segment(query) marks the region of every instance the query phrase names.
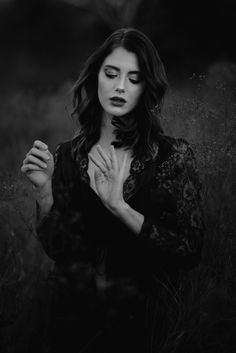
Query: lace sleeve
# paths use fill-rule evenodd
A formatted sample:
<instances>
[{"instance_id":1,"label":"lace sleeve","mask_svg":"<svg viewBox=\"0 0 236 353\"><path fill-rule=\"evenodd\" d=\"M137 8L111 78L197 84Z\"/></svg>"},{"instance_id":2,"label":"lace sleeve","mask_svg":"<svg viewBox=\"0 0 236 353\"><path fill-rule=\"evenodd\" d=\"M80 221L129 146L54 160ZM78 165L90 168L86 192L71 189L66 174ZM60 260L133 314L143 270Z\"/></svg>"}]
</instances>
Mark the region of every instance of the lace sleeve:
<instances>
[{"instance_id":1,"label":"lace sleeve","mask_svg":"<svg viewBox=\"0 0 236 353\"><path fill-rule=\"evenodd\" d=\"M81 236L83 229L81 214L77 208L75 208L72 202L72 197L74 188L72 175L71 174L71 160L68 151L66 144L59 144L56 149L54 155L54 171L52 179L53 205L50 211L36 226L36 231L39 239L45 251L49 257L58 262L65 262L73 258L73 256L81 250Z\"/></svg>"},{"instance_id":2,"label":"lace sleeve","mask_svg":"<svg viewBox=\"0 0 236 353\"><path fill-rule=\"evenodd\" d=\"M191 267L199 263L203 239L204 229L203 214L201 206L201 185L199 180L196 162L193 152L189 144L184 139L179 139L175 147L174 152L157 170L152 185L150 195L150 212L145 216L140 235L140 237L152 242L160 251L166 255L177 258L179 263L186 267Z\"/></svg>"}]
</instances>

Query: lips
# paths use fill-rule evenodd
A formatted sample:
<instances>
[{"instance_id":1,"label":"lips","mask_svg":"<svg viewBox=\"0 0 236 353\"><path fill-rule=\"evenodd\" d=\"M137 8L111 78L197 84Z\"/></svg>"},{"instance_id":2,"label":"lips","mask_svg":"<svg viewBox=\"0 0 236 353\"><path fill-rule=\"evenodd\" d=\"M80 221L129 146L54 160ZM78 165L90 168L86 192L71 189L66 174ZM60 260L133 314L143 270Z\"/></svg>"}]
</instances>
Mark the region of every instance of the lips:
<instances>
[{"instance_id":1,"label":"lips","mask_svg":"<svg viewBox=\"0 0 236 353\"><path fill-rule=\"evenodd\" d=\"M122 104L126 103L126 100L124 98L116 96L112 97L111 96L110 100L115 103L124 103Z\"/></svg>"}]
</instances>

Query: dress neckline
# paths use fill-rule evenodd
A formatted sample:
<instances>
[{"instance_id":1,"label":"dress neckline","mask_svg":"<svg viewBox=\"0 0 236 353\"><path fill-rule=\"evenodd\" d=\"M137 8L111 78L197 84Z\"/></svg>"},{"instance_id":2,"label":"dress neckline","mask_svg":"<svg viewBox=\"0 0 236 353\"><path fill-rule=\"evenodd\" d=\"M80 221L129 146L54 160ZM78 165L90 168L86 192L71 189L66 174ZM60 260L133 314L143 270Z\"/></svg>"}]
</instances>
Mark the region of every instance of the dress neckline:
<instances>
[{"instance_id":1,"label":"dress neckline","mask_svg":"<svg viewBox=\"0 0 236 353\"><path fill-rule=\"evenodd\" d=\"M123 196L125 201L126 201L136 192L137 184L137 175L143 170L145 166L144 162L141 162L137 156L133 156L135 157L131 160L129 171L129 174L125 180L123 186ZM91 188L90 183L90 177L88 173L88 171L89 159L87 153L85 156L81 158L79 162L80 176L81 180L83 180L90 187L93 192L93 193L97 195L95 191Z\"/></svg>"}]
</instances>

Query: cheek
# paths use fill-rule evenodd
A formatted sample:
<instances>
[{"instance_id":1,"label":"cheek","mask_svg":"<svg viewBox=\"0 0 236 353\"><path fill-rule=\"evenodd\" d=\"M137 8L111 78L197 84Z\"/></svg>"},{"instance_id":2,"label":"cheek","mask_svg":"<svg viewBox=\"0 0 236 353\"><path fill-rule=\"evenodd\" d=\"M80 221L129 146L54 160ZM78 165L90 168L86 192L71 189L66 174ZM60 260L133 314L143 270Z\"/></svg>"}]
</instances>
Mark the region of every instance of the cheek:
<instances>
[{"instance_id":1,"label":"cheek","mask_svg":"<svg viewBox=\"0 0 236 353\"><path fill-rule=\"evenodd\" d=\"M102 85L103 87L101 75L99 73L98 80L98 95L102 90Z\"/></svg>"},{"instance_id":2,"label":"cheek","mask_svg":"<svg viewBox=\"0 0 236 353\"><path fill-rule=\"evenodd\" d=\"M104 81L100 76L98 79L98 96L100 101L104 99L104 97L106 90L106 86Z\"/></svg>"},{"instance_id":3,"label":"cheek","mask_svg":"<svg viewBox=\"0 0 236 353\"><path fill-rule=\"evenodd\" d=\"M102 92L100 93L105 93L109 90L111 86L111 82L101 73L100 75L99 73L98 80L98 91Z\"/></svg>"},{"instance_id":4,"label":"cheek","mask_svg":"<svg viewBox=\"0 0 236 353\"><path fill-rule=\"evenodd\" d=\"M132 95L133 99L133 103L134 103L136 104L139 100L143 92L143 87L137 87L139 88L135 88L135 90L134 90Z\"/></svg>"}]
</instances>

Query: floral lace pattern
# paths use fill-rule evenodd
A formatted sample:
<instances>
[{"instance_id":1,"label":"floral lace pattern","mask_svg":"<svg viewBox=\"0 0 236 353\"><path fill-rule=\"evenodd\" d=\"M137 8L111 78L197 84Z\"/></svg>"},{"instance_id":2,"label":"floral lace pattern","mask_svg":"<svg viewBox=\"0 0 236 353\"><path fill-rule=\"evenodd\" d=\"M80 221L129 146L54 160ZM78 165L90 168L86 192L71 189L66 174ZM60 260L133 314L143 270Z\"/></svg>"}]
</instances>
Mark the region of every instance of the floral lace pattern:
<instances>
[{"instance_id":1,"label":"floral lace pattern","mask_svg":"<svg viewBox=\"0 0 236 353\"><path fill-rule=\"evenodd\" d=\"M151 198L155 199L161 194L165 194L175 206L175 213L163 209L160 215L159 222L151 222L147 217L144 222L140 236L149 237L159 247L173 249L178 255L183 256L190 254L197 254L202 245L203 225L203 216L200 206L201 194L200 196L201 185L198 176L198 172L196 162L192 150L186 141L181 141L181 143L174 146L176 151L158 167L154 180L151 192ZM176 225L174 230L165 226L167 223Z\"/></svg>"},{"instance_id":2,"label":"floral lace pattern","mask_svg":"<svg viewBox=\"0 0 236 353\"><path fill-rule=\"evenodd\" d=\"M137 178L138 174L142 172L145 167L144 163L139 160L138 158L134 158L131 163L130 168L130 173L127 179L125 180L123 188L123 192L124 200L126 201L136 192L137 186Z\"/></svg>"},{"instance_id":3,"label":"floral lace pattern","mask_svg":"<svg viewBox=\"0 0 236 353\"><path fill-rule=\"evenodd\" d=\"M89 176L88 173L88 164L89 162L88 157L84 157L79 161L79 165L80 177L83 181L89 184L90 182Z\"/></svg>"},{"instance_id":4,"label":"floral lace pattern","mask_svg":"<svg viewBox=\"0 0 236 353\"><path fill-rule=\"evenodd\" d=\"M140 239L145 239L153 243L154 247L166 253L174 253L183 259L190 256L197 257L201 251L204 229L200 190L201 190L196 162L191 148L187 142L183 140L168 139L162 145L156 159L149 162L142 162L136 157L131 161L129 175L124 182L123 189L124 200L126 201L134 195L141 186L142 190L140 194L143 209L144 221L140 232L136 237ZM77 183L74 174L86 183L90 183L88 172L89 161L88 156L83 156L78 160L71 157L71 146L68 142L58 146L54 154L55 164L53 179L54 204L51 212L44 219L38 227L38 233L41 237L41 241L51 254L57 253L62 258L63 248L72 249L83 249L86 254L86 244L83 239L83 204L79 205L74 201L73 196L77 192L75 188ZM77 239L79 245L73 247L73 239ZM61 247L57 244L60 239ZM79 230L80 235L76 236ZM134 197L134 206L136 201Z\"/></svg>"}]
</instances>

